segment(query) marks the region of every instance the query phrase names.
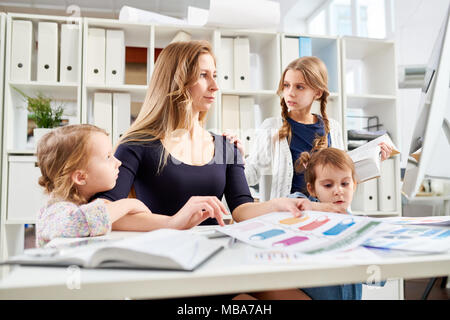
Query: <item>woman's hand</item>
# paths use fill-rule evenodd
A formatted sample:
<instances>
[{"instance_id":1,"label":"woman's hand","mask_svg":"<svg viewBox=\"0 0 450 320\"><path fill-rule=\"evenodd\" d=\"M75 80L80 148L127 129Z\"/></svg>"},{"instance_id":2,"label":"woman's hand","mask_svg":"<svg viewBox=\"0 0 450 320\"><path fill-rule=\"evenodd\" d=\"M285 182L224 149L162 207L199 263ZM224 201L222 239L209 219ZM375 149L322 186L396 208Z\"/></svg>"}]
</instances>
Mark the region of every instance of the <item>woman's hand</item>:
<instances>
[{"instance_id":1,"label":"woman's hand","mask_svg":"<svg viewBox=\"0 0 450 320\"><path fill-rule=\"evenodd\" d=\"M238 136L230 132L225 131L222 135L226 137L229 141L231 144L235 144L237 148L240 152L242 156L242 158L243 160L245 156L245 152L244 147L242 143L237 137Z\"/></svg>"},{"instance_id":2,"label":"woman's hand","mask_svg":"<svg viewBox=\"0 0 450 320\"><path fill-rule=\"evenodd\" d=\"M379 145L381 149L381 161L383 161L389 158L390 157L393 150L393 147L388 145L384 142L381 142Z\"/></svg>"},{"instance_id":3,"label":"woman's hand","mask_svg":"<svg viewBox=\"0 0 450 320\"><path fill-rule=\"evenodd\" d=\"M208 218L215 218L221 226L225 225L223 221L222 214L229 214L221 201L216 196L196 196L190 198L188 201L174 216L170 217L169 224L169 228L180 229L189 229L197 225Z\"/></svg>"}]
</instances>

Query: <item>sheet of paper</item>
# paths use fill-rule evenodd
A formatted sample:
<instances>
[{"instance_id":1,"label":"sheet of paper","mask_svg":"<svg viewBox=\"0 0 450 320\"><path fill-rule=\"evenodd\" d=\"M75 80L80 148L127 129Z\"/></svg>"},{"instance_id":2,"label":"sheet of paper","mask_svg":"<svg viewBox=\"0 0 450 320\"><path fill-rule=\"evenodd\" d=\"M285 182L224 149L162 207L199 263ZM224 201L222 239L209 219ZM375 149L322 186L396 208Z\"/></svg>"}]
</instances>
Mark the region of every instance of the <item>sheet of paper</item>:
<instances>
[{"instance_id":1,"label":"sheet of paper","mask_svg":"<svg viewBox=\"0 0 450 320\"><path fill-rule=\"evenodd\" d=\"M280 23L280 5L278 2L265 0L225 0L210 0L210 6L207 26L237 28L242 28L277 29Z\"/></svg>"},{"instance_id":2,"label":"sheet of paper","mask_svg":"<svg viewBox=\"0 0 450 320\"><path fill-rule=\"evenodd\" d=\"M246 262L250 264L289 264L322 264L326 265L335 264L353 265L358 264L376 263L382 260L382 257L374 253L370 249L362 247L356 247L356 248L323 254L315 255L309 255L298 252L283 251L277 250L249 248L246 253L247 260Z\"/></svg>"},{"instance_id":3,"label":"sheet of paper","mask_svg":"<svg viewBox=\"0 0 450 320\"><path fill-rule=\"evenodd\" d=\"M412 251L428 253L450 252L450 228L422 225L392 225L386 225L364 243L363 245L369 247L381 248Z\"/></svg>"},{"instance_id":4,"label":"sheet of paper","mask_svg":"<svg viewBox=\"0 0 450 320\"><path fill-rule=\"evenodd\" d=\"M406 225L423 225L446 226L450 226L450 216L430 216L426 217L395 217L383 218L380 220L390 223Z\"/></svg>"},{"instance_id":5,"label":"sheet of paper","mask_svg":"<svg viewBox=\"0 0 450 320\"><path fill-rule=\"evenodd\" d=\"M120 11L119 16L119 21L124 21L146 23L166 24L173 25L187 25L187 22L183 20L163 15L159 14L149 11L139 9L127 6L123 6Z\"/></svg>"}]
</instances>

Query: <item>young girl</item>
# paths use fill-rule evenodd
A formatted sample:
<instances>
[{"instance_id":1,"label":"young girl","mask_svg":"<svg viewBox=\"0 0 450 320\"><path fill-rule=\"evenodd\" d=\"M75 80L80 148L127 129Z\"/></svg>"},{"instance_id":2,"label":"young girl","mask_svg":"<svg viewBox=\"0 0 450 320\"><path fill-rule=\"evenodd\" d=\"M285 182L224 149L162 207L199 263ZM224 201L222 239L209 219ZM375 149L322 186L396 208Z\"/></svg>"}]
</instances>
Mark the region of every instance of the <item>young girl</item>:
<instances>
[{"instance_id":1,"label":"young girl","mask_svg":"<svg viewBox=\"0 0 450 320\"><path fill-rule=\"evenodd\" d=\"M305 205L307 207L312 207L319 202L331 204L340 208L342 212L348 212L357 184L356 182L354 165L352 160L347 153L341 150L332 147L322 149L318 148L314 149L311 154L307 152L303 152L295 164L295 168L296 172L303 173L309 197L299 191L294 193L289 197L300 198L307 198ZM361 299L362 288L361 284L352 284L348 285L342 285L301 289L313 299L339 299L350 300Z\"/></svg>"},{"instance_id":2,"label":"young girl","mask_svg":"<svg viewBox=\"0 0 450 320\"><path fill-rule=\"evenodd\" d=\"M285 196L298 191L307 194L303 173L295 172L293 164L302 152L310 152L314 146L329 147L344 149L341 126L338 122L328 117L327 110L327 104L329 93L327 85L328 77L326 66L319 58L311 56L305 56L292 61L285 69L280 80L277 93L280 97L281 117L266 118L257 132L256 139L248 157L245 162L245 174L247 181L250 186L258 184L263 176L266 193L262 195L262 199L266 200ZM391 147L381 143L382 160L388 158L391 152ZM234 136L227 135L233 144L235 142L243 155L244 153L242 145ZM314 101L318 101L320 105L320 115L311 112Z\"/></svg>"},{"instance_id":3,"label":"young girl","mask_svg":"<svg viewBox=\"0 0 450 320\"><path fill-rule=\"evenodd\" d=\"M38 144L37 153L38 164L42 175L39 179L39 183L50 196L49 202L39 211L36 227L37 246L41 247L54 238L61 237L82 237L104 235L112 229L136 231L148 231L163 227L183 229L192 227L209 217L214 217L208 212L199 210L196 206L186 206L170 219L156 217L140 200L127 198L112 202L101 199L88 202L96 193L109 190L115 186L121 162L115 158L112 152L111 143L106 131L92 125L84 124L82 125L71 125L59 128L44 136ZM223 225L221 215L218 222ZM141 224L135 224L137 218Z\"/></svg>"}]
</instances>

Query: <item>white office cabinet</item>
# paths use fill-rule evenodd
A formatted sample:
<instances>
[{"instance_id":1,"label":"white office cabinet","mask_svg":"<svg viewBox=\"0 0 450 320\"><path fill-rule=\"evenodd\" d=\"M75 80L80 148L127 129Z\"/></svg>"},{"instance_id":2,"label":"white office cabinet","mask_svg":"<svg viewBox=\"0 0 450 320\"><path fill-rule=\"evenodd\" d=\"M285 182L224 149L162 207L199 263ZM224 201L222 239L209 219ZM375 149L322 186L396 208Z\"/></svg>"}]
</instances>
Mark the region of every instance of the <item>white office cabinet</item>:
<instances>
[{"instance_id":1,"label":"white office cabinet","mask_svg":"<svg viewBox=\"0 0 450 320\"><path fill-rule=\"evenodd\" d=\"M8 160L9 175L8 184L8 199L7 220L26 223L31 223L36 220L39 208L45 205L48 198L43 192L44 189L38 184L38 180L41 175L40 169L36 165L37 158L33 156L10 156Z\"/></svg>"},{"instance_id":2,"label":"white office cabinet","mask_svg":"<svg viewBox=\"0 0 450 320\"><path fill-rule=\"evenodd\" d=\"M240 124L239 98L239 96L233 95L222 95L222 127L224 131L227 131L237 135L239 138Z\"/></svg>"},{"instance_id":3,"label":"white office cabinet","mask_svg":"<svg viewBox=\"0 0 450 320\"><path fill-rule=\"evenodd\" d=\"M396 198L397 182L397 177L395 173L396 163L395 159L387 159L381 163L381 176L378 183L378 192L379 210L384 212L395 211L396 209L396 204L397 196Z\"/></svg>"},{"instance_id":4,"label":"white office cabinet","mask_svg":"<svg viewBox=\"0 0 450 320\"><path fill-rule=\"evenodd\" d=\"M105 81L107 85L116 84L124 84L125 76L125 53L124 30L106 30L106 72Z\"/></svg>"},{"instance_id":5,"label":"white office cabinet","mask_svg":"<svg viewBox=\"0 0 450 320\"><path fill-rule=\"evenodd\" d=\"M32 56L33 34L33 27L31 21L19 20L14 20L11 25L12 29L11 33L10 69L11 67L10 79L17 81L31 81L31 60Z\"/></svg>"},{"instance_id":6,"label":"white office cabinet","mask_svg":"<svg viewBox=\"0 0 450 320\"><path fill-rule=\"evenodd\" d=\"M39 93L52 98L52 106L63 105L64 111L62 118L67 124L76 124L81 122L82 99L81 70L82 47L81 30L82 18L26 14L8 13L0 38L5 46L5 66L3 91L2 140L1 194L0 209L0 258L5 258L7 254L20 253L23 247L24 224L35 224L37 211L47 202L38 183L39 168L35 166L35 151L34 137L29 137L27 104L15 88L34 98ZM71 59L74 75L71 81L67 81L58 71L60 65L66 58ZM76 35L65 34L65 24L79 31ZM70 38L73 45L68 48L63 44ZM22 68L17 68L20 62Z\"/></svg>"},{"instance_id":7,"label":"white office cabinet","mask_svg":"<svg viewBox=\"0 0 450 320\"><path fill-rule=\"evenodd\" d=\"M248 38L243 38L239 37L234 40L234 89L241 90L250 90L250 46Z\"/></svg>"},{"instance_id":8,"label":"white office cabinet","mask_svg":"<svg viewBox=\"0 0 450 320\"><path fill-rule=\"evenodd\" d=\"M79 51L78 49L80 45L79 41L80 39L80 26L75 24L61 24L61 37L60 60L60 82L65 83L76 83L79 79Z\"/></svg>"},{"instance_id":9,"label":"white office cabinet","mask_svg":"<svg viewBox=\"0 0 450 320\"><path fill-rule=\"evenodd\" d=\"M378 210L378 183L377 179L372 179L357 185L357 189L355 193L354 192L354 197L351 206L352 211L375 212Z\"/></svg>"},{"instance_id":10,"label":"white office cabinet","mask_svg":"<svg viewBox=\"0 0 450 320\"><path fill-rule=\"evenodd\" d=\"M282 69L284 70L287 66L290 63L296 59L299 58L299 41L297 37L289 37L285 36L287 37L283 37L282 56Z\"/></svg>"},{"instance_id":11,"label":"white office cabinet","mask_svg":"<svg viewBox=\"0 0 450 320\"><path fill-rule=\"evenodd\" d=\"M395 145L399 145L400 134L398 124L399 120L397 101L397 73L394 42L389 40L369 39L354 37L342 37L341 42L341 55L342 59L341 72L343 99L342 107L344 118L343 124L344 132L344 140L346 147L353 141L348 139L348 129L362 129L370 131L386 130ZM383 171L388 171L389 177L385 176L378 179L378 210L369 214L375 216L401 215L400 164L400 156L395 156L381 163L383 167L389 166ZM361 201L355 193L355 202ZM368 214L364 211L360 211L355 214ZM352 127L358 123L360 127Z\"/></svg>"},{"instance_id":12,"label":"white office cabinet","mask_svg":"<svg viewBox=\"0 0 450 320\"><path fill-rule=\"evenodd\" d=\"M112 134L113 144L116 144L120 138L130 126L130 115L131 101L130 94L126 93L113 93L112 101L113 105L112 123Z\"/></svg>"},{"instance_id":13,"label":"white office cabinet","mask_svg":"<svg viewBox=\"0 0 450 320\"><path fill-rule=\"evenodd\" d=\"M219 82L220 88L223 90L234 90L234 38L221 38L221 46L219 54L218 66Z\"/></svg>"},{"instance_id":14,"label":"white office cabinet","mask_svg":"<svg viewBox=\"0 0 450 320\"><path fill-rule=\"evenodd\" d=\"M105 29L97 28L89 28L88 32L87 41L87 62L86 75L87 83L92 84L105 84L105 64L106 42L106 36Z\"/></svg>"},{"instance_id":15,"label":"white office cabinet","mask_svg":"<svg viewBox=\"0 0 450 320\"><path fill-rule=\"evenodd\" d=\"M384 286L369 285L363 284L362 287L362 300L404 300L404 286L403 279L390 279L386 281Z\"/></svg>"},{"instance_id":16,"label":"white office cabinet","mask_svg":"<svg viewBox=\"0 0 450 320\"><path fill-rule=\"evenodd\" d=\"M57 82L58 78L58 24L54 22L38 22L38 40L37 63L37 81Z\"/></svg>"},{"instance_id":17,"label":"white office cabinet","mask_svg":"<svg viewBox=\"0 0 450 320\"><path fill-rule=\"evenodd\" d=\"M93 124L105 130L111 137L112 133L112 93L100 93L98 92L94 94L93 117Z\"/></svg>"},{"instance_id":18,"label":"white office cabinet","mask_svg":"<svg viewBox=\"0 0 450 320\"><path fill-rule=\"evenodd\" d=\"M240 137L243 144L246 155L250 153L251 146L255 137L255 120L254 101L254 97L240 97L239 102L239 110L240 132Z\"/></svg>"}]
</instances>

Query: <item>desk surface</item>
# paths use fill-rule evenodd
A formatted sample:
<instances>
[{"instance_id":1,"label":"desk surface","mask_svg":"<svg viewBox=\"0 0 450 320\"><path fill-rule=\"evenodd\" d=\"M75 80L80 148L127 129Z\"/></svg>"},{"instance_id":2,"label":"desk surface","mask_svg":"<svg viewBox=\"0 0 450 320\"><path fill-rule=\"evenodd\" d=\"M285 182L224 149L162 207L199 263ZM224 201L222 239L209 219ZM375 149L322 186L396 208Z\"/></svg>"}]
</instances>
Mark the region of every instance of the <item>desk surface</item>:
<instances>
[{"instance_id":1,"label":"desk surface","mask_svg":"<svg viewBox=\"0 0 450 320\"><path fill-rule=\"evenodd\" d=\"M16 266L0 282L0 299L83 299L168 298L235 293L288 288L296 288L347 283L364 282L368 280L374 265L379 266L381 279L396 278L424 278L438 276L447 276L450 272L450 254L427 255L387 258L380 262L363 261L359 264L346 264L340 263L332 264L314 263L282 265L272 265L250 264L246 262L246 247L242 242L220 252L193 272L173 271L117 270L79 269L80 289L74 288L70 271L66 268L34 267ZM211 240L226 243L228 238Z\"/></svg>"}]
</instances>

